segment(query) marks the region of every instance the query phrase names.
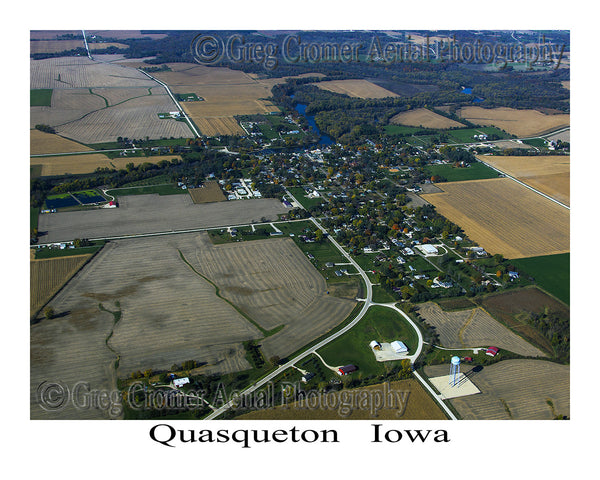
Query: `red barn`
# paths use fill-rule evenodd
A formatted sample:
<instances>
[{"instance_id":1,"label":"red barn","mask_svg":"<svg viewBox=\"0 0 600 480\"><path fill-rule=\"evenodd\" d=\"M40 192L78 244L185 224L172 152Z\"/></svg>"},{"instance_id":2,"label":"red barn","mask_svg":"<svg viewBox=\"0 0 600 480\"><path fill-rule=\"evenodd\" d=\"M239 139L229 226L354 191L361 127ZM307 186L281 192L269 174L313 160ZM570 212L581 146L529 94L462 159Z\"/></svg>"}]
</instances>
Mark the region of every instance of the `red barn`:
<instances>
[{"instance_id":1,"label":"red barn","mask_svg":"<svg viewBox=\"0 0 600 480\"><path fill-rule=\"evenodd\" d=\"M354 365L345 365L347 366L340 367L338 370L338 374L343 376L358 370L358 368Z\"/></svg>"},{"instance_id":2,"label":"red barn","mask_svg":"<svg viewBox=\"0 0 600 480\"><path fill-rule=\"evenodd\" d=\"M486 355L494 357L498 354L500 348L492 346L486 350Z\"/></svg>"}]
</instances>

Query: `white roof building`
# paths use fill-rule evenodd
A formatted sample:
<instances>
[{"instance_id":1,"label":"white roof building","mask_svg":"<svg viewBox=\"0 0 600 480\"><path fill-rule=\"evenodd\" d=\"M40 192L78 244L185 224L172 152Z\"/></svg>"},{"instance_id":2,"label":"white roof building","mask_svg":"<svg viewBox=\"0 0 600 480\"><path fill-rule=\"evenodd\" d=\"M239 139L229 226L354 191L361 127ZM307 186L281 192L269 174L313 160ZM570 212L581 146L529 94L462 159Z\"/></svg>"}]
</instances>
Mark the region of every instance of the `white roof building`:
<instances>
[{"instance_id":1,"label":"white roof building","mask_svg":"<svg viewBox=\"0 0 600 480\"><path fill-rule=\"evenodd\" d=\"M408 349L404 343L400 341L395 341L390 344L393 350L397 353L407 353Z\"/></svg>"},{"instance_id":2,"label":"white roof building","mask_svg":"<svg viewBox=\"0 0 600 480\"><path fill-rule=\"evenodd\" d=\"M184 377L182 378L178 378L173 380L173 385L178 388L179 388L184 385L190 383L190 381L188 377Z\"/></svg>"}]
</instances>

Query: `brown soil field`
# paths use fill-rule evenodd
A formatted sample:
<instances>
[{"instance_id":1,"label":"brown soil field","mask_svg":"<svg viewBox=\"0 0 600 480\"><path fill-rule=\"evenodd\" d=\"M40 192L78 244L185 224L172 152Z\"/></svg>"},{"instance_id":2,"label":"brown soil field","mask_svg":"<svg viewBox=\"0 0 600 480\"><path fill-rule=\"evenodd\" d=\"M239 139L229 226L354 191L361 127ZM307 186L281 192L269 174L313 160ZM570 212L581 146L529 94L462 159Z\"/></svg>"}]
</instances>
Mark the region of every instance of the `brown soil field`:
<instances>
[{"instance_id":1,"label":"brown soil field","mask_svg":"<svg viewBox=\"0 0 600 480\"><path fill-rule=\"evenodd\" d=\"M159 119L158 114L175 110L176 108L169 96L165 94L157 94L153 94L131 99L108 108L104 108L90 113L84 117L72 122L61 125L56 128L57 133L74 140L89 144L114 141L120 136L132 138L143 138L147 136L154 139L161 138L189 138L193 135L187 123L171 119Z\"/></svg>"},{"instance_id":2,"label":"brown soil field","mask_svg":"<svg viewBox=\"0 0 600 480\"><path fill-rule=\"evenodd\" d=\"M534 287L485 296L478 302L492 315L507 325L514 331L526 338L530 338L543 348L548 352L553 353L552 347L548 340L525 322L520 320L521 317L525 316L529 313L541 313L548 309L556 312L565 318L570 318L570 313L569 308L540 290Z\"/></svg>"},{"instance_id":3,"label":"brown soil field","mask_svg":"<svg viewBox=\"0 0 600 480\"><path fill-rule=\"evenodd\" d=\"M260 341L265 358L277 355L282 358L341 323L354 307L356 302L327 295L327 286L325 280L291 239L285 238L258 240L231 244L213 245L207 234L197 235L194 248L183 251L186 258L195 268L218 286L223 297L231 301L257 322L262 328L269 330L281 325L286 325L281 331Z\"/></svg>"},{"instance_id":4,"label":"brown soil field","mask_svg":"<svg viewBox=\"0 0 600 480\"><path fill-rule=\"evenodd\" d=\"M478 159L522 181L532 187L568 205L570 200L570 156L560 156L556 155L542 156L477 156Z\"/></svg>"},{"instance_id":5,"label":"brown soil field","mask_svg":"<svg viewBox=\"0 0 600 480\"><path fill-rule=\"evenodd\" d=\"M336 93L339 93L347 95L351 97L364 98L375 98L398 97L396 93L390 91L371 82L363 79L350 79L346 80L336 80L320 82L314 84L319 88Z\"/></svg>"},{"instance_id":6,"label":"brown soil field","mask_svg":"<svg viewBox=\"0 0 600 480\"><path fill-rule=\"evenodd\" d=\"M83 40L48 40L30 41L30 54L45 53L55 53L78 48L85 48L84 44ZM91 51L113 47L121 49L126 49L130 47L126 44L110 42L104 43L88 43L89 48Z\"/></svg>"},{"instance_id":7,"label":"brown soil field","mask_svg":"<svg viewBox=\"0 0 600 480\"><path fill-rule=\"evenodd\" d=\"M570 122L570 114L565 114L547 115L535 110L520 110L504 107L489 109L473 106L460 108L457 112L459 116L473 123L486 126L490 125L495 126L517 136L522 137L536 135L551 131L560 127L569 126Z\"/></svg>"},{"instance_id":8,"label":"brown soil field","mask_svg":"<svg viewBox=\"0 0 600 480\"><path fill-rule=\"evenodd\" d=\"M189 194L191 195L192 199L195 204L215 202L226 201L226 198L217 181L207 181L202 188L189 189Z\"/></svg>"},{"instance_id":9,"label":"brown soil field","mask_svg":"<svg viewBox=\"0 0 600 480\"><path fill-rule=\"evenodd\" d=\"M400 113L390 119L390 123L410 126L430 128L438 128L440 129L456 127L464 127L464 125L460 123L433 112L425 108L420 108Z\"/></svg>"},{"instance_id":10,"label":"brown soil field","mask_svg":"<svg viewBox=\"0 0 600 480\"><path fill-rule=\"evenodd\" d=\"M119 208L61 212L39 216L39 230L48 233L40 238L40 243L48 243L73 240L75 238L104 238L127 235L217 227L225 225L241 225L259 222L263 217L270 221L277 220L279 215L289 211L279 200L267 198L198 204L194 204L189 194L161 195L156 194L119 196Z\"/></svg>"},{"instance_id":11,"label":"brown soil field","mask_svg":"<svg viewBox=\"0 0 600 480\"><path fill-rule=\"evenodd\" d=\"M463 228L466 234L491 254L501 253L507 258L519 258L570 252L570 218L569 211L508 178L454 182L437 185L445 191L441 193L425 194L421 196L434 205L439 213Z\"/></svg>"},{"instance_id":12,"label":"brown soil field","mask_svg":"<svg viewBox=\"0 0 600 480\"><path fill-rule=\"evenodd\" d=\"M90 151L93 149L84 145L62 137L58 135L44 132L34 129L30 130L30 155L42 154L63 153L73 152Z\"/></svg>"},{"instance_id":13,"label":"brown soil field","mask_svg":"<svg viewBox=\"0 0 600 480\"><path fill-rule=\"evenodd\" d=\"M52 297L81 267L92 255L77 255L73 256L46 259L30 260L30 315L33 316L45 303L49 301Z\"/></svg>"},{"instance_id":14,"label":"brown soil field","mask_svg":"<svg viewBox=\"0 0 600 480\"><path fill-rule=\"evenodd\" d=\"M338 392L316 393L311 399L304 402L295 402L273 408L254 411L236 418L242 420L371 420L375 419L380 420L445 420L446 416L432 398L424 390L419 382L413 379L407 379L384 384L373 385L355 389L343 390ZM378 412L376 407L371 412L371 408L375 403L377 394L384 395L389 393L390 399Z\"/></svg>"},{"instance_id":15,"label":"brown soil field","mask_svg":"<svg viewBox=\"0 0 600 480\"><path fill-rule=\"evenodd\" d=\"M244 134L234 118L235 115L266 114L279 111L275 104L265 99L271 96L271 87L277 83L282 83L285 79L261 79L256 75L251 75L238 71L220 67L208 67L191 63L168 64L172 71L168 72L157 72L152 75L168 84L173 93L194 93L205 100L194 102L181 102L182 106L198 127L202 134L212 136L223 134Z\"/></svg>"},{"instance_id":16,"label":"brown soil field","mask_svg":"<svg viewBox=\"0 0 600 480\"><path fill-rule=\"evenodd\" d=\"M132 163L136 166L143 163L151 163L155 164L163 160L181 159L180 155L173 155L142 157L122 157L111 159L107 156L99 153L93 154L72 155L43 157L35 157L30 159L30 166L38 165L42 165L41 176L46 176L72 174L81 174L94 172L97 168L124 169L128 163Z\"/></svg>"},{"instance_id":17,"label":"brown soil field","mask_svg":"<svg viewBox=\"0 0 600 480\"><path fill-rule=\"evenodd\" d=\"M31 354L32 418L106 418L106 413L98 410L77 410L71 405L53 414L46 413L35 404L35 391L41 382L60 380L71 388L78 381L89 381L90 389L115 390L117 377L128 377L132 372L149 368L156 370L169 370L172 364L192 359L205 364L208 371L226 373L251 368L244 356L241 342L262 337L260 332L228 303L217 297L213 286L191 270L179 255L178 249L185 250L190 242L194 245L196 235L179 235L164 237L125 240L110 243L89 262L50 303L58 317L50 321L43 320L31 327ZM122 313L116 325L113 315L100 309L99 305L108 310Z\"/></svg>"},{"instance_id":18,"label":"brown soil field","mask_svg":"<svg viewBox=\"0 0 600 480\"><path fill-rule=\"evenodd\" d=\"M30 89L37 89L43 88L52 89L75 88L105 87L156 87L156 83L137 70L113 63L104 63L92 61L87 57L57 57L40 60L30 60Z\"/></svg>"},{"instance_id":19,"label":"brown soil field","mask_svg":"<svg viewBox=\"0 0 600 480\"><path fill-rule=\"evenodd\" d=\"M482 393L453 399L449 401L464 420L503 420L507 419L524 420L551 420L556 415L570 415L570 367L542 360L516 359L514 360L504 360L490 366L486 366L479 372L473 374L469 377ZM448 375L448 365L425 366L425 373L431 377Z\"/></svg>"},{"instance_id":20,"label":"brown soil field","mask_svg":"<svg viewBox=\"0 0 600 480\"><path fill-rule=\"evenodd\" d=\"M570 90L570 81L563 81L562 80L561 85L568 90Z\"/></svg>"},{"instance_id":21,"label":"brown soil field","mask_svg":"<svg viewBox=\"0 0 600 480\"><path fill-rule=\"evenodd\" d=\"M533 346L498 322L480 307L459 311L445 312L435 303L429 302L418 306L418 313L427 323L435 327L440 339L441 346L448 348L454 348L477 347L493 345L524 356L547 356L542 351Z\"/></svg>"},{"instance_id":22,"label":"brown soil field","mask_svg":"<svg viewBox=\"0 0 600 480\"><path fill-rule=\"evenodd\" d=\"M225 134L228 135L239 135L245 133L233 116L221 117L201 117L199 118L191 113L194 109L188 107L191 105L183 103L184 110L194 119L194 122L202 135L211 136L216 136Z\"/></svg>"}]
</instances>

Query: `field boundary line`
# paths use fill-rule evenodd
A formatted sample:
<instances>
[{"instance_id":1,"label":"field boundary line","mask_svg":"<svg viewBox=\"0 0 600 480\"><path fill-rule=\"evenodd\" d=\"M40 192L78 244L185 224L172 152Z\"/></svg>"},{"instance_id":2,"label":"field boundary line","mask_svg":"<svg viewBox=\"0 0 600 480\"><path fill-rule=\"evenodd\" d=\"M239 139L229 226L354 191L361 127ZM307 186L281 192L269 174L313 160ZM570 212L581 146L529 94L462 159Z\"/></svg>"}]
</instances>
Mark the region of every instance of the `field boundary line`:
<instances>
[{"instance_id":1,"label":"field boundary line","mask_svg":"<svg viewBox=\"0 0 600 480\"><path fill-rule=\"evenodd\" d=\"M546 194L536 189L521 181L509 174L495 167L488 163L478 159L482 163L488 167L500 173L506 177L534 192L551 201L563 207L570 211L570 207L565 204Z\"/></svg>"}]
</instances>

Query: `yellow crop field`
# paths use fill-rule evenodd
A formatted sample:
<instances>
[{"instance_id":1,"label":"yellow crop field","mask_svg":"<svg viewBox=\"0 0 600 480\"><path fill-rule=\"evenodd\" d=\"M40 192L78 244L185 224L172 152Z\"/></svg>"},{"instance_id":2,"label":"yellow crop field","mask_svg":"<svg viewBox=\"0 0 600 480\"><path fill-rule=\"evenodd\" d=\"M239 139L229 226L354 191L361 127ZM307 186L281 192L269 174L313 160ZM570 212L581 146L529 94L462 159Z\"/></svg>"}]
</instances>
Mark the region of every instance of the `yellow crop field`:
<instances>
[{"instance_id":1,"label":"yellow crop field","mask_svg":"<svg viewBox=\"0 0 600 480\"><path fill-rule=\"evenodd\" d=\"M96 168L124 169L128 163L132 163L136 166L142 163L151 163L155 164L163 160L181 159L180 155L149 156L151 157L122 157L111 159L106 155L99 153L91 153L89 154L40 157L34 157L30 159L30 166L41 165L42 167L40 175L45 176L72 174L82 174L95 172Z\"/></svg>"},{"instance_id":2,"label":"yellow crop field","mask_svg":"<svg viewBox=\"0 0 600 480\"><path fill-rule=\"evenodd\" d=\"M343 94L353 97L364 98L375 98L398 97L397 94L366 80L360 79L349 79L347 80L335 80L316 83L314 85L321 89Z\"/></svg>"},{"instance_id":3,"label":"yellow crop field","mask_svg":"<svg viewBox=\"0 0 600 480\"><path fill-rule=\"evenodd\" d=\"M445 420L446 417L434 400L426 393L418 381L411 379L407 379L384 384L378 384L360 388L322 393L315 391L310 392L305 402L295 402L271 408L258 410L239 416L240 420L374 420ZM365 401L365 399L375 399L378 393L383 400L380 407L373 401Z\"/></svg>"},{"instance_id":4,"label":"yellow crop field","mask_svg":"<svg viewBox=\"0 0 600 480\"><path fill-rule=\"evenodd\" d=\"M490 126L494 126L504 130L509 133L522 137L542 134L561 127L569 126L570 122L570 114L545 114L535 110L520 110L504 107L488 109L474 106L463 107L456 112L459 116L475 124Z\"/></svg>"},{"instance_id":5,"label":"yellow crop field","mask_svg":"<svg viewBox=\"0 0 600 480\"><path fill-rule=\"evenodd\" d=\"M72 256L46 259L30 260L30 315L34 315L62 286L68 282L71 278L92 255L76 255Z\"/></svg>"},{"instance_id":6,"label":"yellow crop field","mask_svg":"<svg viewBox=\"0 0 600 480\"><path fill-rule=\"evenodd\" d=\"M390 123L411 126L429 128L438 128L440 129L458 127L464 127L464 125L456 121L435 113L425 108L419 108L417 109L399 113L390 119Z\"/></svg>"},{"instance_id":7,"label":"yellow crop field","mask_svg":"<svg viewBox=\"0 0 600 480\"><path fill-rule=\"evenodd\" d=\"M184 110L194 119L196 125L202 134L208 136L216 136L225 134L230 135L240 135L245 133L233 116L217 117L201 117L195 116L191 113L194 109L184 103L183 106Z\"/></svg>"},{"instance_id":8,"label":"yellow crop field","mask_svg":"<svg viewBox=\"0 0 600 480\"><path fill-rule=\"evenodd\" d=\"M499 253L508 258L519 258L570 252L569 214L568 210L508 178L491 179L445 183L436 185L444 190L440 193L423 194L423 198L434 205L439 213L463 228L466 234L491 254Z\"/></svg>"},{"instance_id":9,"label":"yellow crop field","mask_svg":"<svg viewBox=\"0 0 600 480\"><path fill-rule=\"evenodd\" d=\"M493 156L478 156L477 158L520 180L534 188L568 205L570 201L570 156L565 155L531 156Z\"/></svg>"},{"instance_id":10,"label":"yellow crop field","mask_svg":"<svg viewBox=\"0 0 600 480\"><path fill-rule=\"evenodd\" d=\"M30 130L30 155L43 154L63 153L76 152L91 151L91 148L79 143L62 137L58 135L44 132L34 129Z\"/></svg>"}]
</instances>

